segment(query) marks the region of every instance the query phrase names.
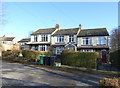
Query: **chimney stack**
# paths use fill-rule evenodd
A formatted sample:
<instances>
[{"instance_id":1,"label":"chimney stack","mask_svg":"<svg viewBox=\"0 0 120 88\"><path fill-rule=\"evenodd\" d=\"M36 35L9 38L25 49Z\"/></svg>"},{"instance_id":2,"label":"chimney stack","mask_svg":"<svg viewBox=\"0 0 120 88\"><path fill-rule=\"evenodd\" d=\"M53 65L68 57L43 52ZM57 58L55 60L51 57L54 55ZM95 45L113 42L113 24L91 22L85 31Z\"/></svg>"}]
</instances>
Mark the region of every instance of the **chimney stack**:
<instances>
[{"instance_id":1,"label":"chimney stack","mask_svg":"<svg viewBox=\"0 0 120 88\"><path fill-rule=\"evenodd\" d=\"M82 24L79 24L79 29L82 29Z\"/></svg>"},{"instance_id":2,"label":"chimney stack","mask_svg":"<svg viewBox=\"0 0 120 88\"><path fill-rule=\"evenodd\" d=\"M78 29L77 35L79 35L79 34L82 29L82 24L79 24L79 31Z\"/></svg>"},{"instance_id":3,"label":"chimney stack","mask_svg":"<svg viewBox=\"0 0 120 88\"><path fill-rule=\"evenodd\" d=\"M3 37L6 37L4 34Z\"/></svg>"},{"instance_id":4,"label":"chimney stack","mask_svg":"<svg viewBox=\"0 0 120 88\"><path fill-rule=\"evenodd\" d=\"M59 30L60 29L60 25L58 24L56 24L55 28Z\"/></svg>"}]
</instances>

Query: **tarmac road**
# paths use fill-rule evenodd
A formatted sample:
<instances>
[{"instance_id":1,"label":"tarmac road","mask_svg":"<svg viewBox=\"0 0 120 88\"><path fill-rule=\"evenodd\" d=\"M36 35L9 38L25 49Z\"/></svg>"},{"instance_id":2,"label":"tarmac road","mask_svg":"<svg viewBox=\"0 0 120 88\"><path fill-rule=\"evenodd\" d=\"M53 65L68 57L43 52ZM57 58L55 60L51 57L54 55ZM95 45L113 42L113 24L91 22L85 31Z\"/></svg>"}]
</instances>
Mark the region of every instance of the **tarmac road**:
<instances>
[{"instance_id":1,"label":"tarmac road","mask_svg":"<svg viewBox=\"0 0 120 88\"><path fill-rule=\"evenodd\" d=\"M35 67L30 65L26 65L17 63L11 63L3 61L2 64L2 86L99 86L99 81L105 77L110 77L107 75L95 74L91 74L83 72L81 72L80 70L79 75L77 75L73 73L63 72L65 71L54 70L49 68L39 67Z\"/></svg>"}]
</instances>

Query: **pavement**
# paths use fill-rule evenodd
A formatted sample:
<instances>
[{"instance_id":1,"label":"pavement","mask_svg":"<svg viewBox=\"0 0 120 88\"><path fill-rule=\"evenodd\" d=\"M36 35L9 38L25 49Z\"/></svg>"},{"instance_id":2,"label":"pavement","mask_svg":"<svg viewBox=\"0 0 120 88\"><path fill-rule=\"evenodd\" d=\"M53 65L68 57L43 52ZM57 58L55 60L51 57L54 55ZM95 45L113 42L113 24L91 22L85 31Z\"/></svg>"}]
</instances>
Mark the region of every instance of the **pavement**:
<instances>
[{"instance_id":1,"label":"pavement","mask_svg":"<svg viewBox=\"0 0 120 88\"><path fill-rule=\"evenodd\" d=\"M2 78L1 76L2 82L2 86L99 86L99 81L105 77L112 77L108 75L96 74L88 73L79 71L78 73L80 74L74 74L73 72L71 73L63 71L57 70L52 69L43 67L36 67L31 65L27 65L16 63L11 63L3 61L2 62Z\"/></svg>"}]
</instances>

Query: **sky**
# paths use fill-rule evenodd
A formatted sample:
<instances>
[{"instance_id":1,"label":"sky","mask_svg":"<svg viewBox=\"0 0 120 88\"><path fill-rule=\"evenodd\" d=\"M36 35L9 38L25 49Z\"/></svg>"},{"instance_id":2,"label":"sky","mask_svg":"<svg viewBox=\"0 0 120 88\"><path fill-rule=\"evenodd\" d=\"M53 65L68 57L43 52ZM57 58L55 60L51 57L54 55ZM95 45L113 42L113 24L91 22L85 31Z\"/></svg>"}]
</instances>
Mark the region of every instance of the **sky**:
<instances>
[{"instance_id":1,"label":"sky","mask_svg":"<svg viewBox=\"0 0 120 88\"><path fill-rule=\"evenodd\" d=\"M60 28L63 29L71 28L75 28L79 27L79 24L82 24L82 29L97 28L103 28L103 27L107 28L108 32L110 33L112 29L117 28L118 26L118 2L4 2L3 4L2 2L3 12L3 18L2 16L3 23L2 27L0 30L0 36L6 35L7 36L16 37L18 41L23 38L25 38L30 37L30 33L31 33L39 29L46 28L54 28L56 24L60 24Z\"/></svg>"}]
</instances>

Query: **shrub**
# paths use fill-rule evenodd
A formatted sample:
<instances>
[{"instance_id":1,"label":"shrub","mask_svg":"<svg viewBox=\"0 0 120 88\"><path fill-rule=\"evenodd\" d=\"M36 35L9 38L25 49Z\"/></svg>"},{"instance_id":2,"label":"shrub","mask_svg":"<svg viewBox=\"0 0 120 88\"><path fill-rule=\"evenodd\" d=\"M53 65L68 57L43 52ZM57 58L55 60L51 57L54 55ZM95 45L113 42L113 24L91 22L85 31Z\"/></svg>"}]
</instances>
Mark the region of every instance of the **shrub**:
<instances>
[{"instance_id":1,"label":"shrub","mask_svg":"<svg viewBox=\"0 0 120 88\"><path fill-rule=\"evenodd\" d=\"M109 86L114 87L117 88L115 87L119 88L120 87L120 83L118 82L120 82L120 78L105 78L102 80L100 80L100 86Z\"/></svg>"},{"instance_id":2,"label":"shrub","mask_svg":"<svg viewBox=\"0 0 120 88\"><path fill-rule=\"evenodd\" d=\"M2 56L4 56L2 57L7 56L12 54L12 51L2 51Z\"/></svg>"},{"instance_id":3,"label":"shrub","mask_svg":"<svg viewBox=\"0 0 120 88\"><path fill-rule=\"evenodd\" d=\"M19 52L20 51L13 51L9 50L7 51L2 51L2 55L3 57L10 56L14 56L14 57L18 56Z\"/></svg>"},{"instance_id":4,"label":"shrub","mask_svg":"<svg viewBox=\"0 0 120 88\"><path fill-rule=\"evenodd\" d=\"M27 50L23 50L22 53L23 57L29 60L31 60L35 59L39 60L39 56L42 55L52 55L52 53L50 52L43 51L39 51Z\"/></svg>"},{"instance_id":5,"label":"shrub","mask_svg":"<svg viewBox=\"0 0 120 88\"><path fill-rule=\"evenodd\" d=\"M96 68L97 63L98 53L94 52L76 52L68 50L66 50L62 52L62 56L63 60L62 58L62 64L74 66L84 67L89 68Z\"/></svg>"},{"instance_id":6,"label":"shrub","mask_svg":"<svg viewBox=\"0 0 120 88\"><path fill-rule=\"evenodd\" d=\"M118 51L112 52L110 54L110 58L112 65L113 65L120 69L120 50L116 50Z\"/></svg>"}]
</instances>

